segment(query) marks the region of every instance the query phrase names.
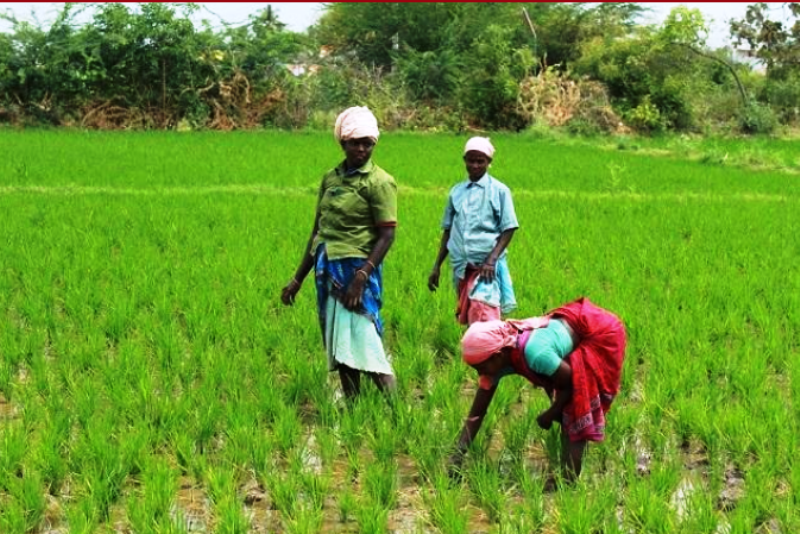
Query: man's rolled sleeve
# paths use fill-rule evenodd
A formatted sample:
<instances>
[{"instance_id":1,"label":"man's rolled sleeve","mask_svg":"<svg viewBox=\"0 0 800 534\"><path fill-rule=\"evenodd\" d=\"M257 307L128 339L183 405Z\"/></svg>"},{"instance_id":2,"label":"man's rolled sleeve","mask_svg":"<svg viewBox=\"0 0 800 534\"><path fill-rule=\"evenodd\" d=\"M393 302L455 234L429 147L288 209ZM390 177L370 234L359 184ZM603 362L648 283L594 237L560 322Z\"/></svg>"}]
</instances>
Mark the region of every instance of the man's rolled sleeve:
<instances>
[{"instance_id":1,"label":"man's rolled sleeve","mask_svg":"<svg viewBox=\"0 0 800 534\"><path fill-rule=\"evenodd\" d=\"M500 193L501 206L500 231L503 232L510 229L515 229L519 227L518 221L516 216L512 198L510 191L507 190Z\"/></svg>"},{"instance_id":2,"label":"man's rolled sleeve","mask_svg":"<svg viewBox=\"0 0 800 534\"><path fill-rule=\"evenodd\" d=\"M455 215L455 211L452 200L452 196L448 196L448 198L443 217L441 225L442 229L446 231L451 229L453 221Z\"/></svg>"}]
</instances>

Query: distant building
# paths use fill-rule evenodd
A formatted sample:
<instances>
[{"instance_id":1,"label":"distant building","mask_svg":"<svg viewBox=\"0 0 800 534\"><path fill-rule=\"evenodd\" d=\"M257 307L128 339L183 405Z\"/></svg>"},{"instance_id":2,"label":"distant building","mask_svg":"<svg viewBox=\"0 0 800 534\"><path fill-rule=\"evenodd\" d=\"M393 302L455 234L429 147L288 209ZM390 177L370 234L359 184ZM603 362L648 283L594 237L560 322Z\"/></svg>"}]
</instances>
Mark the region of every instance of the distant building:
<instances>
[{"instance_id":1,"label":"distant building","mask_svg":"<svg viewBox=\"0 0 800 534\"><path fill-rule=\"evenodd\" d=\"M754 50L742 49L738 49L730 47L724 47L734 62L748 65L754 72L766 73L766 66L764 62L756 56Z\"/></svg>"}]
</instances>

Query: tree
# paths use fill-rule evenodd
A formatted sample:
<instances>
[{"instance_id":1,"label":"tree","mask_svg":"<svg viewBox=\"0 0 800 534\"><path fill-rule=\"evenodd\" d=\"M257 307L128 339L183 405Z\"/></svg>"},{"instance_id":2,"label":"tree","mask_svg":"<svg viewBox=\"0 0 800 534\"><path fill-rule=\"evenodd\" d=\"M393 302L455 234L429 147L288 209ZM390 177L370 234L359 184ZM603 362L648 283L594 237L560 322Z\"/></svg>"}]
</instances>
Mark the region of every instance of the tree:
<instances>
[{"instance_id":1,"label":"tree","mask_svg":"<svg viewBox=\"0 0 800 534\"><path fill-rule=\"evenodd\" d=\"M773 14L771 6L765 3L758 3L748 6L744 20L730 20L730 32L737 46L747 42L754 56L764 61L766 65L768 76L774 78L783 78L792 73L800 72L800 3L794 3L782 4L795 19L793 24L789 21L777 21L770 18Z\"/></svg>"}]
</instances>

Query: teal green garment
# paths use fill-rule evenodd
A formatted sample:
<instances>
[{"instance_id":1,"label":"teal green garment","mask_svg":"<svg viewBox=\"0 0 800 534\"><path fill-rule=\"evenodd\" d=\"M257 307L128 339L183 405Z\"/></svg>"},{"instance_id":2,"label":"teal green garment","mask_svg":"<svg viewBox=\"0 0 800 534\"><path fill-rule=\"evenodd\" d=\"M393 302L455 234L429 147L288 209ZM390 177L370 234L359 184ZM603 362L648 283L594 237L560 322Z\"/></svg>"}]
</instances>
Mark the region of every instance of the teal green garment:
<instances>
[{"instance_id":1,"label":"teal green garment","mask_svg":"<svg viewBox=\"0 0 800 534\"><path fill-rule=\"evenodd\" d=\"M536 373L547 376L552 376L558 369L562 360L573 351L573 341L562 320L558 319L552 319L547 326L533 331L524 349L524 356L529 368Z\"/></svg>"}]
</instances>

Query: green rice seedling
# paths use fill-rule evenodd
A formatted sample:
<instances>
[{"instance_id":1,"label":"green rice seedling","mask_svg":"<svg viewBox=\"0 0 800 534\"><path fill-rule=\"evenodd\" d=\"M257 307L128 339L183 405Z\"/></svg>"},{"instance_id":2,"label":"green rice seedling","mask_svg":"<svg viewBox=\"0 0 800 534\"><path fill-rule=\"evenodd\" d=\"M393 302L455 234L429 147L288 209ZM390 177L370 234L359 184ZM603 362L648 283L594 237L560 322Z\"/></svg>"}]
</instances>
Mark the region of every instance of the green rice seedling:
<instances>
[{"instance_id":1,"label":"green rice seedling","mask_svg":"<svg viewBox=\"0 0 800 534\"><path fill-rule=\"evenodd\" d=\"M4 359L0 359L0 393L7 399L11 399L12 389L12 382L16 372L15 367Z\"/></svg>"},{"instance_id":2,"label":"green rice seedling","mask_svg":"<svg viewBox=\"0 0 800 534\"><path fill-rule=\"evenodd\" d=\"M359 502L350 484L346 482L343 491L338 494L338 507L339 519L342 523L346 523L355 517L358 510Z\"/></svg>"},{"instance_id":3,"label":"green rice seedling","mask_svg":"<svg viewBox=\"0 0 800 534\"><path fill-rule=\"evenodd\" d=\"M34 464L41 474L44 486L47 492L52 495L58 495L67 476L69 471L69 465L65 456L66 442L59 437L48 433L44 437L42 441L33 452L33 456Z\"/></svg>"},{"instance_id":4,"label":"green rice seedling","mask_svg":"<svg viewBox=\"0 0 800 534\"><path fill-rule=\"evenodd\" d=\"M670 509L670 503L669 496L665 496L661 490L669 488L658 487L654 490L652 481L646 479L634 479L629 482L628 490L625 501L624 515L627 523L631 524L636 531L661 532L673 532L676 526L674 522L674 515ZM682 490L674 492L679 501L688 498ZM678 503L678 507L686 505ZM656 475L656 479L661 478Z\"/></svg>"},{"instance_id":5,"label":"green rice seedling","mask_svg":"<svg viewBox=\"0 0 800 534\"><path fill-rule=\"evenodd\" d=\"M367 505L363 503L356 513L356 519L360 532L366 532L378 534L388 533L388 516L389 510L378 503L374 503L370 501Z\"/></svg>"},{"instance_id":6,"label":"green rice seedling","mask_svg":"<svg viewBox=\"0 0 800 534\"><path fill-rule=\"evenodd\" d=\"M523 499L524 513L526 527L522 531L526 531L534 532L541 528L545 522L545 510L544 495L546 478L536 473L531 473L522 461L517 461L514 465L511 473L517 489L520 493ZM505 522L501 519L500 526L504 529Z\"/></svg>"},{"instance_id":7,"label":"green rice seedling","mask_svg":"<svg viewBox=\"0 0 800 534\"><path fill-rule=\"evenodd\" d=\"M65 511L66 521L70 533L85 534L91 534L95 532L100 522L95 505L91 497L87 495L83 495L70 502Z\"/></svg>"},{"instance_id":8,"label":"green rice seedling","mask_svg":"<svg viewBox=\"0 0 800 534\"><path fill-rule=\"evenodd\" d=\"M763 525L780 526L781 531L786 532L796 532L800 526L800 514L798 511L797 503L795 498L787 498L780 503L775 512L776 518L761 522ZM744 532L744 530L739 530L739 532ZM758 517L754 515L753 517Z\"/></svg>"},{"instance_id":9,"label":"green rice seedling","mask_svg":"<svg viewBox=\"0 0 800 534\"><path fill-rule=\"evenodd\" d=\"M302 426L295 410L288 408L277 414L276 420L272 426L272 432L276 449L285 457L288 457L290 453L298 444L302 431Z\"/></svg>"},{"instance_id":10,"label":"green rice seedling","mask_svg":"<svg viewBox=\"0 0 800 534\"><path fill-rule=\"evenodd\" d=\"M339 453L335 434L331 428L324 424L321 424L314 429L314 438L316 445L317 452L322 462L323 467L330 468L333 464Z\"/></svg>"},{"instance_id":11,"label":"green rice seedling","mask_svg":"<svg viewBox=\"0 0 800 534\"><path fill-rule=\"evenodd\" d=\"M22 529L17 529L16 532L31 532L37 530L44 519L46 504L40 476L36 471L26 469L22 477L9 479L8 497L7 502L0 503L0 510L11 515L10 520L11 526L18 523L21 515Z\"/></svg>"},{"instance_id":12,"label":"green rice seedling","mask_svg":"<svg viewBox=\"0 0 800 534\"><path fill-rule=\"evenodd\" d=\"M23 426L19 421L15 423L5 424L0 435L0 487L8 491L12 484L11 479L22 475L23 462L26 456L28 436Z\"/></svg>"},{"instance_id":13,"label":"green rice seedling","mask_svg":"<svg viewBox=\"0 0 800 534\"><path fill-rule=\"evenodd\" d=\"M0 501L0 530L6 533L21 534L30 531L26 522L26 510L22 504L13 499L7 498Z\"/></svg>"},{"instance_id":14,"label":"green rice seedling","mask_svg":"<svg viewBox=\"0 0 800 534\"><path fill-rule=\"evenodd\" d=\"M301 479L301 486L309 502L311 507L317 510L322 510L329 495L333 484L332 478L329 472L324 472L320 474L307 472L303 472Z\"/></svg>"},{"instance_id":15,"label":"green rice seedling","mask_svg":"<svg viewBox=\"0 0 800 534\"><path fill-rule=\"evenodd\" d=\"M397 493L398 485L396 460L392 460L384 462L377 460L367 465L362 477L362 482L366 493L375 504L387 510L396 506L397 502Z\"/></svg>"},{"instance_id":16,"label":"green rice seedling","mask_svg":"<svg viewBox=\"0 0 800 534\"><path fill-rule=\"evenodd\" d=\"M521 417L513 418L504 425L503 432L503 439L505 450L515 458L519 458L524 450L529 436L534 426L535 416L530 409Z\"/></svg>"},{"instance_id":17,"label":"green rice seedling","mask_svg":"<svg viewBox=\"0 0 800 534\"><path fill-rule=\"evenodd\" d=\"M194 439L195 445L199 453L204 454L211 444L212 438L216 435L222 416L222 409L219 403L212 400L210 390L202 391L198 400L198 404L194 410L193 415L194 415L193 428L195 434Z\"/></svg>"},{"instance_id":18,"label":"green rice seedling","mask_svg":"<svg viewBox=\"0 0 800 534\"><path fill-rule=\"evenodd\" d=\"M776 474L765 468L764 464L758 463L747 472L745 480L744 499L746 499L747 507L752 511L752 515L758 522L766 520L773 517L778 505L776 497L776 491L775 482Z\"/></svg>"},{"instance_id":19,"label":"green rice seedling","mask_svg":"<svg viewBox=\"0 0 800 534\"><path fill-rule=\"evenodd\" d=\"M495 523L499 522L506 505L507 497L501 489L502 483L498 469L495 465L491 465L484 459L472 463L468 471L468 477L470 489L477 499L480 506L488 515L490 522Z\"/></svg>"},{"instance_id":20,"label":"green rice seedling","mask_svg":"<svg viewBox=\"0 0 800 534\"><path fill-rule=\"evenodd\" d=\"M454 534L468 531L468 516L463 512L466 501L464 494L458 486L453 487L446 475L438 475L433 480L432 486L423 490L423 500L428 508L430 517L433 525L445 534Z\"/></svg>"},{"instance_id":21,"label":"green rice seedling","mask_svg":"<svg viewBox=\"0 0 800 534\"><path fill-rule=\"evenodd\" d=\"M298 505L298 509L288 518L284 522L284 526L286 534L315 534L321 531L324 516L322 511L314 508L303 508Z\"/></svg>"},{"instance_id":22,"label":"green rice seedling","mask_svg":"<svg viewBox=\"0 0 800 534\"><path fill-rule=\"evenodd\" d=\"M719 515L716 510L715 497L709 493L704 491L695 491L689 497L689 503L686 516L680 526L682 532L703 532L712 533L717 531L723 524Z\"/></svg>"},{"instance_id":23,"label":"green rice seedling","mask_svg":"<svg viewBox=\"0 0 800 534\"><path fill-rule=\"evenodd\" d=\"M427 480L433 480L444 473L445 462L448 455L454 452L454 446L450 443L442 443L437 440L428 440L423 438L424 434L408 434L420 437L407 444L409 452L419 470L421 478ZM455 443L455 437L452 437L452 443Z\"/></svg>"},{"instance_id":24,"label":"green rice seedling","mask_svg":"<svg viewBox=\"0 0 800 534\"><path fill-rule=\"evenodd\" d=\"M242 502L233 495L227 495L221 502L215 503L215 522L214 531L223 534L245 534L250 531L250 522L243 512Z\"/></svg>"},{"instance_id":25,"label":"green rice seedling","mask_svg":"<svg viewBox=\"0 0 800 534\"><path fill-rule=\"evenodd\" d=\"M267 473L274 468L274 461L275 459L273 441L266 436L265 430L259 431L254 431L248 444L250 457L249 462L253 469L258 480L263 480Z\"/></svg>"},{"instance_id":26,"label":"green rice seedling","mask_svg":"<svg viewBox=\"0 0 800 534\"><path fill-rule=\"evenodd\" d=\"M296 503L299 491L299 480L291 473L282 476L274 472L269 472L261 482L267 493L274 508L280 512L285 517L292 517L296 510Z\"/></svg>"},{"instance_id":27,"label":"green rice seedling","mask_svg":"<svg viewBox=\"0 0 800 534\"><path fill-rule=\"evenodd\" d=\"M128 500L127 507L127 516L134 531L143 533L154 532L171 528L174 522L170 516L170 512L178 490L177 474L167 462L156 457L149 457L141 476L142 480L141 488L138 495Z\"/></svg>"},{"instance_id":28,"label":"green rice seedling","mask_svg":"<svg viewBox=\"0 0 800 534\"><path fill-rule=\"evenodd\" d=\"M356 403L353 407L354 409L344 412L339 422L339 426L337 434L342 446L349 454L358 450L363 442L365 435L364 423L365 419L364 411L360 407L360 403Z\"/></svg>"},{"instance_id":29,"label":"green rice seedling","mask_svg":"<svg viewBox=\"0 0 800 534\"><path fill-rule=\"evenodd\" d=\"M619 531L614 513L616 506L616 495L612 492L605 491L601 488L592 488L582 481L566 490L559 491L557 495L557 506L560 511L558 517L559 531L568 534L614 532ZM652 532L660 532L659 529Z\"/></svg>"},{"instance_id":30,"label":"green rice seedling","mask_svg":"<svg viewBox=\"0 0 800 534\"><path fill-rule=\"evenodd\" d=\"M247 532L250 524L243 514L243 505L237 494L237 479L235 471L228 466L218 466L207 469L205 481L211 499L213 503L214 513L216 519L215 531L236 534Z\"/></svg>"},{"instance_id":31,"label":"green rice seedling","mask_svg":"<svg viewBox=\"0 0 800 534\"><path fill-rule=\"evenodd\" d=\"M497 530L499 534L534 533L542 531L543 525L539 518L531 514L527 502L516 504L507 509L500 519Z\"/></svg>"},{"instance_id":32,"label":"green rice seedling","mask_svg":"<svg viewBox=\"0 0 800 534\"><path fill-rule=\"evenodd\" d=\"M71 418L63 399L56 397L47 399L47 413L42 431L40 431L38 444L32 451L33 461L41 476L47 490L52 495L57 495L69 471L69 463L66 456L69 449L70 432L72 427Z\"/></svg>"},{"instance_id":33,"label":"green rice seedling","mask_svg":"<svg viewBox=\"0 0 800 534\"><path fill-rule=\"evenodd\" d=\"M374 421L374 429L369 433L368 438L370 448L374 454L376 461L383 464L388 463L393 461L398 445L399 437L396 428L391 419L375 414L377 418Z\"/></svg>"}]
</instances>

